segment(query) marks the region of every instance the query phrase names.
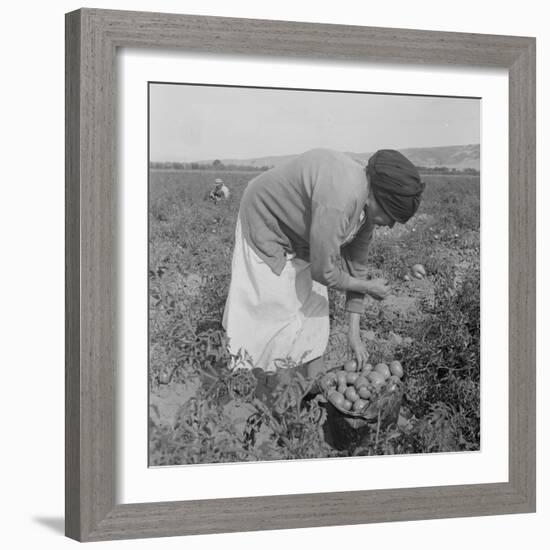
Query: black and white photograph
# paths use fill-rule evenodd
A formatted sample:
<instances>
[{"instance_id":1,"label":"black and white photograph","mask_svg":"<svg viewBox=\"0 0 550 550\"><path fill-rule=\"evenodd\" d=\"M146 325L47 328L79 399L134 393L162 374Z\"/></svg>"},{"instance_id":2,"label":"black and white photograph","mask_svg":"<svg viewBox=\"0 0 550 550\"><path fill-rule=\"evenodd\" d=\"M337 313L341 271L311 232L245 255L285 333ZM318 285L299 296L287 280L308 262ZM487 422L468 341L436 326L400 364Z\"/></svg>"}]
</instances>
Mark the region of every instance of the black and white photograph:
<instances>
[{"instance_id":1,"label":"black and white photograph","mask_svg":"<svg viewBox=\"0 0 550 550\"><path fill-rule=\"evenodd\" d=\"M480 451L480 98L379 93L150 82L148 92L148 299L149 467L199 464Z\"/></svg>"}]
</instances>

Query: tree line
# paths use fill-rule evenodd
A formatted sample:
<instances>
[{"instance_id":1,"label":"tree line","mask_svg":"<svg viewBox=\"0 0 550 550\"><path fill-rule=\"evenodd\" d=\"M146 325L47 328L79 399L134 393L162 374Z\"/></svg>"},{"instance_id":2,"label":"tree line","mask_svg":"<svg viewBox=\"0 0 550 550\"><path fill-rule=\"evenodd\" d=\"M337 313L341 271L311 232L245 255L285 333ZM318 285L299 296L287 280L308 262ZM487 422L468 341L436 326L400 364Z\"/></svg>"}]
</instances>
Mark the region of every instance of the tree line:
<instances>
[{"instance_id":1,"label":"tree line","mask_svg":"<svg viewBox=\"0 0 550 550\"><path fill-rule=\"evenodd\" d=\"M200 162L150 162L150 169L185 170L194 170L247 171L255 172L260 171L265 171L271 168L271 166L259 166L232 164L225 164L221 161L216 159L210 163ZM479 170L472 168L457 169L444 166L428 167L416 166L420 173L425 174L463 175L480 175Z\"/></svg>"},{"instance_id":2,"label":"tree line","mask_svg":"<svg viewBox=\"0 0 550 550\"><path fill-rule=\"evenodd\" d=\"M461 175L478 175L480 174L479 170L473 168L469 168L459 169L446 167L444 166L430 167L416 166L420 173L425 174L439 174L454 175L452 174Z\"/></svg>"},{"instance_id":3,"label":"tree line","mask_svg":"<svg viewBox=\"0 0 550 550\"><path fill-rule=\"evenodd\" d=\"M199 162L150 162L150 169L197 170L218 170L229 171L233 170L238 171L267 171L271 166L257 166L233 164L225 164L219 160L215 160L211 163Z\"/></svg>"}]
</instances>

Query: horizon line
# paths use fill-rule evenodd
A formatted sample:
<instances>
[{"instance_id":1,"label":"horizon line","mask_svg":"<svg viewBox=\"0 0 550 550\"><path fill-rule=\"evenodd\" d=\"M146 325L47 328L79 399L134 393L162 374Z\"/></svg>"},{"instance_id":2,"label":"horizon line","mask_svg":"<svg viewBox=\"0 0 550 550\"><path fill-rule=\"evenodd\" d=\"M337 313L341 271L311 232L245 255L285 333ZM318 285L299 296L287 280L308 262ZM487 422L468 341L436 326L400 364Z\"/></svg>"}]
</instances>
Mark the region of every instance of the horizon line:
<instances>
[{"instance_id":1,"label":"horizon line","mask_svg":"<svg viewBox=\"0 0 550 550\"><path fill-rule=\"evenodd\" d=\"M313 147L301 152L274 154L266 154L255 156L232 157L226 156L225 157L219 156L214 157L189 160L155 160L149 159L149 163L156 162L163 162L167 163L171 162L190 163L203 163L212 162L215 160L219 160L223 162L224 158L227 160L253 160L270 157L280 157L297 156L308 150L319 148L338 150L330 147ZM434 149L456 147L481 146L481 143L467 143L465 144L443 145L427 146L405 147L396 148L397 151L416 149ZM359 155L374 154L375 151L362 152L346 151L341 151L347 154Z\"/></svg>"}]
</instances>

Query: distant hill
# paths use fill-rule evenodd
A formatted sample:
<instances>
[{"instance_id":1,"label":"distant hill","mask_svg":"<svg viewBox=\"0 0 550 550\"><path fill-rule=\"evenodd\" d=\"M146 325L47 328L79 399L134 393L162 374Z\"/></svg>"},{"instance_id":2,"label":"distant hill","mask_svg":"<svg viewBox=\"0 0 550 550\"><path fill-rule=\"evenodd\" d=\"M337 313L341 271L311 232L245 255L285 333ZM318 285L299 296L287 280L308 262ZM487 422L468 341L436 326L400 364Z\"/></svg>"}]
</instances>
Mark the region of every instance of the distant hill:
<instances>
[{"instance_id":1,"label":"distant hill","mask_svg":"<svg viewBox=\"0 0 550 550\"><path fill-rule=\"evenodd\" d=\"M429 148L415 148L400 150L411 162L417 166L427 167L431 168L441 166L452 169L463 170L469 168L480 170L480 144L473 144L471 145L435 147Z\"/></svg>"},{"instance_id":2,"label":"distant hill","mask_svg":"<svg viewBox=\"0 0 550 550\"><path fill-rule=\"evenodd\" d=\"M400 151L416 166L429 168L442 167L459 170L474 169L480 171L480 144L465 145L435 147L400 149ZM293 158L298 155L281 155L242 159L219 159L225 165L253 166L259 168L276 166ZM347 152L350 156L359 162L365 164L373 153L359 153ZM198 164L211 163L213 160L198 161Z\"/></svg>"}]
</instances>

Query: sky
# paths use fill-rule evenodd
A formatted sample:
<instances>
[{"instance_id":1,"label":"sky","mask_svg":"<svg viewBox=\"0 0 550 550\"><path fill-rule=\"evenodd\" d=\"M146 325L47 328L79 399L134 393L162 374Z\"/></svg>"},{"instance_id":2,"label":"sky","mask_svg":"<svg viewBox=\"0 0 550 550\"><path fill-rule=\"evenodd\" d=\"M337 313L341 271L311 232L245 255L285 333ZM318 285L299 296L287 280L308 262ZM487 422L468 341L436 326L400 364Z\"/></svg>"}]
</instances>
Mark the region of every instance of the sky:
<instances>
[{"instance_id":1,"label":"sky","mask_svg":"<svg viewBox=\"0 0 550 550\"><path fill-rule=\"evenodd\" d=\"M480 99L358 93L241 88L176 84L150 84L150 160L154 162L249 158L300 153L312 148L321 147L356 153L372 152L384 148L398 149L452 145L476 144L480 142Z\"/></svg>"}]
</instances>

